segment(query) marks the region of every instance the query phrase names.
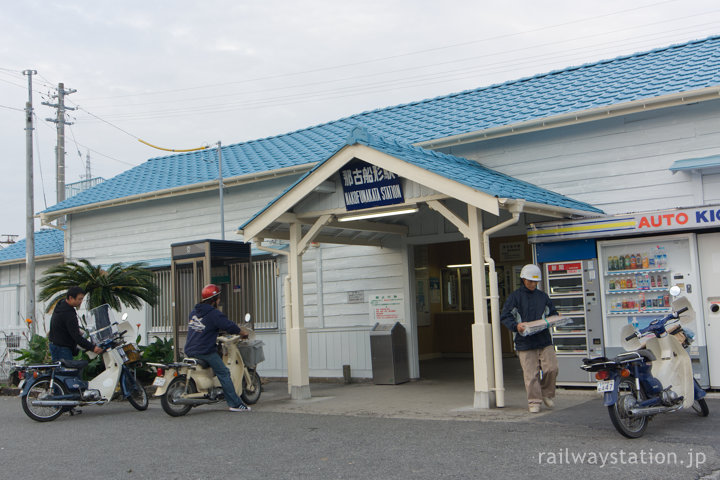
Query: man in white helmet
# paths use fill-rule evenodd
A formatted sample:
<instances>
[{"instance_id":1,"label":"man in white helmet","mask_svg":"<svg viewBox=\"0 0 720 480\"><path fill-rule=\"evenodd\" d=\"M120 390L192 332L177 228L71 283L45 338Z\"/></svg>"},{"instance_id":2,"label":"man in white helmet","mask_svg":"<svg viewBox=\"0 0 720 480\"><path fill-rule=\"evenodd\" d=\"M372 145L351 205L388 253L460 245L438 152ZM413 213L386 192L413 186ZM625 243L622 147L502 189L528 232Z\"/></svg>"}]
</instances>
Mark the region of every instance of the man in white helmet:
<instances>
[{"instance_id":1,"label":"man in white helmet","mask_svg":"<svg viewBox=\"0 0 720 480\"><path fill-rule=\"evenodd\" d=\"M528 402L529 412L538 414L542 402L549 408L554 407L555 383L558 371L558 364L549 328L531 335L522 335L526 327L526 323L558 314L549 296L536 288L541 279L541 272L539 267L533 264L528 264L523 267L520 275L523 285L511 294L506 300L501 313L501 321L505 327L515 334L514 339L515 347L522 366Z\"/></svg>"}]
</instances>

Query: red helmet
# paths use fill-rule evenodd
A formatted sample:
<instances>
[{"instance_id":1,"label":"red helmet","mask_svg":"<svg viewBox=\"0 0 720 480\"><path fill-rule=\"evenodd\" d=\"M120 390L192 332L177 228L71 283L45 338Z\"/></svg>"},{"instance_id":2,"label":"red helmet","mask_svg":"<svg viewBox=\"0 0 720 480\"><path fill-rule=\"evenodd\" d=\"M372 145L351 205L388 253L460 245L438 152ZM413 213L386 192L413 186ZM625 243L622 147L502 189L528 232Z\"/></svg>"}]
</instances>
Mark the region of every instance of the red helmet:
<instances>
[{"instance_id":1,"label":"red helmet","mask_svg":"<svg viewBox=\"0 0 720 480\"><path fill-rule=\"evenodd\" d=\"M213 284L208 284L202 289L201 296L203 301L213 298L217 296L221 293L220 289L217 285Z\"/></svg>"}]
</instances>

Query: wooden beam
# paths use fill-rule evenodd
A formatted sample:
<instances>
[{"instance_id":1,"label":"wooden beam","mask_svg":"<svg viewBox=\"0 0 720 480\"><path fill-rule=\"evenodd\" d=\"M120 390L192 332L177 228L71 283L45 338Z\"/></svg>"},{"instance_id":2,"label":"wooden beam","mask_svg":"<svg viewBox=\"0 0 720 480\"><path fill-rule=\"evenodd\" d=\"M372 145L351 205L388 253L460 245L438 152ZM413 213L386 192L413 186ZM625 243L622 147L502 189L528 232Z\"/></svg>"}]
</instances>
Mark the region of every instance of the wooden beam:
<instances>
[{"instance_id":1,"label":"wooden beam","mask_svg":"<svg viewBox=\"0 0 720 480\"><path fill-rule=\"evenodd\" d=\"M427 201L428 206L442 215L449 221L454 224L465 238L470 238L470 230L468 224L462 219L449 209L443 204L439 201L435 200Z\"/></svg>"},{"instance_id":2,"label":"wooden beam","mask_svg":"<svg viewBox=\"0 0 720 480\"><path fill-rule=\"evenodd\" d=\"M308 249L309 243L313 241L318 235L321 229L331 221L335 217L332 215L323 215L317 219L309 230L302 238L299 243L298 248L299 254L301 255Z\"/></svg>"},{"instance_id":3,"label":"wooden beam","mask_svg":"<svg viewBox=\"0 0 720 480\"><path fill-rule=\"evenodd\" d=\"M322 243L348 245L375 246L381 247L385 245L379 241L373 241L365 239L351 238L327 235L318 235L314 240L315 242ZM272 232L265 229L264 231L258 232L253 239L268 239L289 240L290 236L288 231L276 231ZM249 241L247 238L245 241Z\"/></svg>"},{"instance_id":4,"label":"wooden beam","mask_svg":"<svg viewBox=\"0 0 720 480\"><path fill-rule=\"evenodd\" d=\"M356 230L380 233L394 234L404 236L406 236L409 230L408 226L397 224L392 224L377 222L359 220L359 221L342 222L334 221L328 223L328 227L350 230Z\"/></svg>"}]
</instances>

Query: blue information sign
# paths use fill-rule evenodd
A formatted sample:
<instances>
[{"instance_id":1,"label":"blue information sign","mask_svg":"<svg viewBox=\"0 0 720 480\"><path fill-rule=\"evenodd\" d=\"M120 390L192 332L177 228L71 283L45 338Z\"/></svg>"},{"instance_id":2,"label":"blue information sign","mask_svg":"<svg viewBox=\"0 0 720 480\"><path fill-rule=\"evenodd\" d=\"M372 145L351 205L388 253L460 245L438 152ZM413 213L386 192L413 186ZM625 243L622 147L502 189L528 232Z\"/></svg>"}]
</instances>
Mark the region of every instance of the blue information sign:
<instances>
[{"instance_id":1,"label":"blue information sign","mask_svg":"<svg viewBox=\"0 0 720 480\"><path fill-rule=\"evenodd\" d=\"M349 211L381 206L403 203L404 199L398 175L358 159L354 159L339 171L343 187L346 209Z\"/></svg>"}]
</instances>

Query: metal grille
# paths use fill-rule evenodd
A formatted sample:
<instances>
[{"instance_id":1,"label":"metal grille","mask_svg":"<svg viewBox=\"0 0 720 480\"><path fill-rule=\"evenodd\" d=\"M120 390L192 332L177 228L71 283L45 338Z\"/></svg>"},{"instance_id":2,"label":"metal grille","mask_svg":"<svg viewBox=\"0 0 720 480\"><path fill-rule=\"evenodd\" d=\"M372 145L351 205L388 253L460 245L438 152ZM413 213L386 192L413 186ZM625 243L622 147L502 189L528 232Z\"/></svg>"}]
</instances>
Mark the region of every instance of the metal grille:
<instances>
[{"instance_id":1,"label":"metal grille","mask_svg":"<svg viewBox=\"0 0 720 480\"><path fill-rule=\"evenodd\" d=\"M150 309L150 328L152 332L163 333L168 333L172 332L172 319L171 296L171 269L160 270L154 271L155 282L159 289L158 303Z\"/></svg>"},{"instance_id":2,"label":"metal grille","mask_svg":"<svg viewBox=\"0 0 720 480\"><path fill-rule=\"evenodd\" d=\"M185 335L188 329L187 322L187 316L193 309L200 297L200 291L203 285L203 270L201 262L196 262L195 269L193 269L193 264L185 264L177 266L177 276L178 284L175 286L176 290L176 303L175 307L177 312L179 312L178 331ZM192 275L195 271L196 276Z\"/></svg>"},{"instance_id":3,"label":"metal grille","mask_svg":"<svg viewBox=\"0 0 720 480\"><path fill-rule=\"evenodd\" d=\"M234 323L241 323L245 313L252 313L254 329L275 329L278 325L278 282L277 263L274 258L246 263L230 264L230 288L223 292L223 309ZM172 275L170 269L154 270L156 284L160 290L157 305L150 308L150 331L154 334L172 334L173 327L172 318ZM178 306L181 312L190 312L198 300L197 286L202 284L202 268L199 268L197 284L193 282L193 273L192 264L178 266ZM179 322L179 332L187 332L187 326L185 322Z\"/></svg>"},{"instance_id":4,"label":"metal grille","mask_svg":"<svg viewBox=\"0 0 720 480\"><path fill-rule=\"evenodd\" d=\"M230 275L234 294L227 296L228 312L232 312L233 321L240 323L245 313L252 313L254 329L275 329L278 325L278 309L277 264L275 259L253 261L251 264L245 263L238 263L230 265Z\"/></svg>"}]
</instances>

